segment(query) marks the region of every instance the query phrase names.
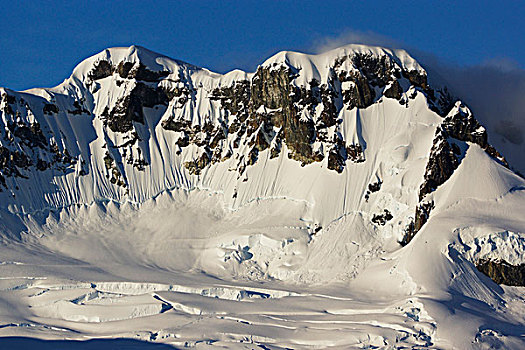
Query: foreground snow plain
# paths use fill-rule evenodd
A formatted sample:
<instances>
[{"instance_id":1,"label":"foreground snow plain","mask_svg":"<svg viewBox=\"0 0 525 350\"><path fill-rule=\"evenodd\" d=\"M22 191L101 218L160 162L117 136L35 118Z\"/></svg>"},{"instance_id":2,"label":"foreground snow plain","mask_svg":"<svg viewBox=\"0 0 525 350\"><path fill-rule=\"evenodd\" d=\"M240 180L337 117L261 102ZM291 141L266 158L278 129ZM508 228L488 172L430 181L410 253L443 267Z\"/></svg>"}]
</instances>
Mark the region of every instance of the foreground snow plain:
<instances>
[{"instance_id":1,"label":"foreground snow plain","mask_svg":"<svg viewBox=\"0 0 525 350\"><path fill-rule=\"evenodd\" d=\"M224 208L220 195L201 190L169 192L141 205L96 204L52 214L42 228L34 223L23 244L8 243L2 248L1 291L2 335L55 339L130 338L178 346L252 348L258 346L272 348L334 347L353 348L397 348L417 346L435 348L520 348L523 344L525 302L522 287L499 286L477 271L455 247L472 236L472 231L499 232L498 219L510 220L508 215L523 198L523 189L512 190L493 198L470 198L460 203L453 199L407 247L386 252L377 245L359 243L361 233L346 233L346 239L337 241L342 247L328 249L321 260L314 247L330 244L334 237L341 237L350 218L343 218L309 242L310 227L301 219L307 204L281 199L256 201L234 211ZM511 223L516 231L525 227L523 218L516 217ZM312 262L317 265L321 273L312 277ZM458 211L458 207L484 209Z\"/></svg>"},{"instance_id":2,"label":"foreground snow plain","mask_svg":"<svg viewBox=\"0 0 525 350\"><path fill-rule=\"evenodd\" d=\"M199 175L191 175L180 164L198 151L190 149L176 155L173 132L162 129L160 121L170 113L147 109L146 124L136 127L152 137L147 138L151 166L141 173L128 164L121 165L129 186L127 190L110 183L105 173L103 143L123 144L122 135L109 131L98 118L60 116L47 122L78 145L78 153L90 162L88 176L75 171L60 176L50 173L16 183L23 189L11 198L3 197L0 252L0 336L0 345L21 346L28 340L8 338L15 336L50 340L28 346L118 346L114 343L55 343L50 341L131 338L142 342L120 345L139 348L162 344L178 347L215 348L426 348L449 349L487 348L518 349L525 347L525 287L498 286L472 265L481 258L502 258L513 264L523 264L525 181L489 156L476 144L465 142L463 159L451 178L431 194L435 206L428 221L405 248L398 243L413 216L421 183L440 116L429 109L424 93L406 87L406 105L384 96L367 108L341 109L339 130L344 139L366 145L364 163L348 164L341 174L328 169L325 161L304 166L286 156L286 149L276 158L270 157L270 149L259 153L259 160L238 177L234 159L211 165ZM322 82L327 79L325 63L349 52L366 50L378 55L381 49L351 46L318 57L284 52L268 60L265 65L286 64L302 68L297 85L307 84L314 75ZM110 50L100 54L115 61L142 56L149 68L158 63L171 68L175 63L134 47ZM55 89L26 92L24 99L77 88L97 58L91 58L82 63L67 82ZM95 116L120 93L109 77L101 80L99 91L93 93ZM208 85L247 77L238 71L222 77L200 69L192 79ZM182 110L196 120L216 107L201 96L199 112ZM407 67L422 69L405 52L389 53ZM383 225L373 225L371 218L387 208L394 218ZM381 180L381 190L364 198L369 184Z\"/></svg>"}]
</instances>

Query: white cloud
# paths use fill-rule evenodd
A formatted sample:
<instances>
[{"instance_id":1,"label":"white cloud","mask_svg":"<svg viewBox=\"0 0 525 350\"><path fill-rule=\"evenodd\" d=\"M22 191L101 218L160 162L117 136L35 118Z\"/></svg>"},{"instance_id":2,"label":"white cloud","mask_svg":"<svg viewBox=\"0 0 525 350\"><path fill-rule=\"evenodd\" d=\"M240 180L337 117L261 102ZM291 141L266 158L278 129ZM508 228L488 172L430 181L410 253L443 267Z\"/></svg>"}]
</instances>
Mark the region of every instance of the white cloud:
<instances>
[{"instance_id":1,"label":"white cloud","mask_svg":"<svg viewBox=\"0 0 525 350\"><path fill-rule=\"evenodd\" d=\"M362 31L348 30L337 36L333 37L325 37L315 40L314 41L309 51L316 53L320 53L349 44L360 44L392 48L396 47L397 48L403 47L401 42L392 38L370 31Z\"/></svg>"}]
</instances>

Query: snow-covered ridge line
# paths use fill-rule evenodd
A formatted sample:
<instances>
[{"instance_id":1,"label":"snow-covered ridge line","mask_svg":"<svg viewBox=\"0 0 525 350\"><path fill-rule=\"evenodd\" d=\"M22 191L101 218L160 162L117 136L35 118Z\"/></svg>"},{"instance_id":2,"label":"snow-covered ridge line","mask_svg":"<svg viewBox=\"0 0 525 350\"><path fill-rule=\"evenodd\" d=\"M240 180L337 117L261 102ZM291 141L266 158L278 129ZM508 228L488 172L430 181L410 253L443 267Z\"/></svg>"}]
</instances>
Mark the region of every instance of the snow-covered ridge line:
<instances>
[{"instance_id":1,"label":"snow-covered ridge line","mask_svg":"<svg viewBox=\"0 0 525 350\"><path fill-rule=\"evenodd\" d=\"M200 67L156 53L140 46L133 45L129 47L117 47L109 48L84 60L76 66L70 78L66 79L63 83L54 88L59 91L61 87L76 80L86 81L92 68L100 61L107 61L116 66L121 62L142 63L151 71L160 72L168 71L173 74L178 72L182 66L196 72L205 72L216 78L231 77L235 80L245 79L254 74L237 69L224 74L216 73ZM307 67L306 63L316 66L318 74L324 69L318 69L331 66L335 60L357 54L377 56L389 56L407 71L416 71L427 74L420 64L404 50L400 49L392 50L376 46L350 44L324 53L316 54L308 54L290 51L282 51L275 54L262 63L262 67L283 63L299 69ZM25 90L36 93L39 89ZM227 82L220 81L223 85L228 86ZM323 81L318 75L316 79Z\"/></svg>"},{"instance_id":2,"label":"snow-covered ridge line","mask_svg":"<svg viewBox=\"0 0 525 350\"><path fill-rule=\"evenodd\" d=\"M404 50L400 49L389 49L377 46L351 44L318 54L309 54L291 51L282 51L268 58L261 66L266 67L283 64L300 70L304 70L301 75L303 82L308 82L314 79L321 81L326 81L327 77L325 74L329 71L321 68L332 66L334 62L350 56L358 55L380 57L389 57L405 70L411 72L417 72L426 75L426 72L422 66Z\"/></svg>"}]
</instances>

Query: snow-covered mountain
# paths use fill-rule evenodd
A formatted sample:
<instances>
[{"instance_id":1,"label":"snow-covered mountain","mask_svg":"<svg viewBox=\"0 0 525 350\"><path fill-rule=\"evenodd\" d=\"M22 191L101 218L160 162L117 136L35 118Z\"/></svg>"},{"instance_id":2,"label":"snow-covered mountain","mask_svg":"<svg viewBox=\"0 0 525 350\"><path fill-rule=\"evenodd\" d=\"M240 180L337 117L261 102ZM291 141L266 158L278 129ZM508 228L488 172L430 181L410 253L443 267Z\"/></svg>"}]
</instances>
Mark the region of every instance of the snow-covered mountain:
<instances>
[{"instance_id":1,"label":"snow-covered mountain","mask_svg":"<svg viewBox=\"0 0 525 350\"><path fill-rule=\"evenodd\" d=\"M490 135L464 103L450 95L444 86L432 86L425 70L405 51L351 44L319 55L283 51L263 62L253 74L237 70L222 75L136 47L108 49L79 63L70 77L57 87L19 92L0 88L0 206L2 242L3 301L19 305L15 311L1 309L8 321L1 334L18 334L23 323L30 333L48 328L46 337L73 330L90 337L139 335L178 344L204 341L230 346L248 333L252 342L268 347L344 346L421 346L443 348L502 346L521 348L524 344L523 289L525 282L525 180L490 143ZM251 326L231 326L232 315L217 323L216 305L189 298L186 305L169 301L183 293L241 300L263 296L291 309L280 326L270 325L272 304L258 304L267 320L240 320ZM202 324L202 332L169 331L162 314L169 309L190 318L207 313L212 316ZM317 329L311 335L274 334L272 327L306 327L315 322L324 324L324 332ZM327 326L341 323L353 325L349 335L333 341L336 330ZM121 303L121 309L110 311L92 306L92 301ZM310 301L322 307L301 318L293 318ZM373 330L353 315L365 314L378 325ZM55 282L17 283L17 279L35 279L37 274ZM148 307L138 299L162 291ZM244 308L231 304L225 312L233 315ZM50 292L67 288L73 290L67 297ZM137 322L146 316L157 320L152 324ZM87 327L94 322L110 327ZM120 331L108 331L117 324Z\"/></svg>"}]
</instances>

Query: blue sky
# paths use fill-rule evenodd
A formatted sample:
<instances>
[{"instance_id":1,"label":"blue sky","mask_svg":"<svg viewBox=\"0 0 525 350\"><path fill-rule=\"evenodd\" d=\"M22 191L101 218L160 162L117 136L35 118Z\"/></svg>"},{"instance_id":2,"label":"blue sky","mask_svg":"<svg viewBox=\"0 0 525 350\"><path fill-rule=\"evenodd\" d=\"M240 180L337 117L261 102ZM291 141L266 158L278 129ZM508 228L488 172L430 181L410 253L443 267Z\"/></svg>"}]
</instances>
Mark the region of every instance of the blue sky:
<instances>
[{"instance_id":1,"label":"blue sky","mask_svg":"<svg viewBox=\"0 0 525 350\"><path fill-rule=\"evenodd\" d=\"M0 9L0 86L18 89L40 86L45 87L54 86L70 75L73 68L79 61L108 47L138 44L171 57L180 59L221 72L237 68L252 70L267 57L280 50L297 50L311 52L349 41L361 40L404 46L410 50L431 53L448 62L460 65L480 65L488 62L525 68L525 26L522 18L525 13L525 1L329 1L132 1L57 1L4 1Z\"/></svg>"}]
</instances>

